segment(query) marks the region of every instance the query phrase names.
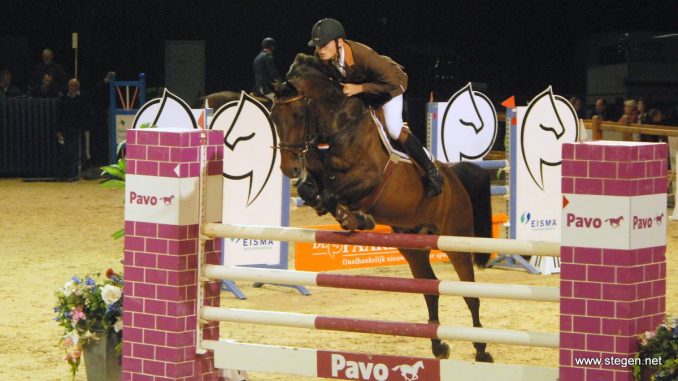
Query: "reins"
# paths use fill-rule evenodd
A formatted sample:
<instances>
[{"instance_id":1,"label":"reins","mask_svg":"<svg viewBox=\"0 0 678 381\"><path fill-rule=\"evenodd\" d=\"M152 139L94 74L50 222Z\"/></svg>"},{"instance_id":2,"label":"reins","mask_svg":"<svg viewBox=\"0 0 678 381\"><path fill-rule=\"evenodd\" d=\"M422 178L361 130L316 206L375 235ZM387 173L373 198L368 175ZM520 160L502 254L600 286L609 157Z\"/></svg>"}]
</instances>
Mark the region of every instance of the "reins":
<instances>
[{"instance_id":1,"label":"reins","mask_svg":"<svg viewBox=\"0 0 678 381\"><path fill-rule=\"evenodd\" d=\"M283 151L283 150L292 152L299 157L304 158L308 152L311 144L315 137L311 137L311 125L310 119L306 118L309 120L309 127L306 129L304 141L303 143L280 143L272 147L272 148ZM289 98L276 98L274 99L272 108L278 105L285 105L300 101L306 101L306 107L305 108L307 115L310 109L310 104L311 100L303 94L301 93Z\"/></svg>"}]
</instances>

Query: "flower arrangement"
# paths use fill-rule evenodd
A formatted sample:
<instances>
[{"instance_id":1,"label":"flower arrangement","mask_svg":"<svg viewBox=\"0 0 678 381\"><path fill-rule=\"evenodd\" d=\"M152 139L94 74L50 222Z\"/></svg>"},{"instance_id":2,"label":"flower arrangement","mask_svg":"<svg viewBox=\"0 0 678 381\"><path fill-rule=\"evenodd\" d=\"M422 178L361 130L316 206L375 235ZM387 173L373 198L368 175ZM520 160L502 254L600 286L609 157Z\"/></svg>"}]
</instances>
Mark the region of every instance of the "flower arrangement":
<instances>
[{"instance_id":1,"label":"flower arrangement","mask_svg":"<svg viewBox=\"0 0 678 381\"><path fill-rule=\"evenodd\" d=\"M87 275L83 278L74 276L63 285L56 293L57 303L54 309L56 316L54 320L64 328L64 333L59 342L66 355L65 359L70 366L73 379L79 368L83 348L90 344L95 340L99 340L103 335L108 335L111 330L117 334L120 340L122 335L122 300L123 276L110 269L105 274L106 278L102 280L99 273L93 276ZM115 352L121 355L119 344Z\"/></svg>"},{"instance_id":2,"label":"flower arrangement","mask_svg":"<svg viewBox=\"0 0 678 381\"><path fill-rule=\"evenodd\" d=\"M672 324L668 321L659 326L654 332L645 332L639 339L639 350L635 356L639 360L634 362L634 380L671 381L678 380L678 318Z\"/></svg>"}]
</instances>

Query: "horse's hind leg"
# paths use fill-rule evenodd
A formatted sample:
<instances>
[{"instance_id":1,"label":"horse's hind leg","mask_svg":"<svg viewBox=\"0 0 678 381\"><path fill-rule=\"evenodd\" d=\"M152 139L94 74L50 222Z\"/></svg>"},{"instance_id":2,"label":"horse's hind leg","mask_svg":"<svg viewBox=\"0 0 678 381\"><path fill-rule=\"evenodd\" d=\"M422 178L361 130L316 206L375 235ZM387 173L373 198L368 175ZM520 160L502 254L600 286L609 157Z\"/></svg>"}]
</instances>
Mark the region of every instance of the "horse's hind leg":
<instances>
[{"instance_id":1,"label":"horse's hind leg","mask_svg":"<svg viewBox=\"0 0 678 381\"><path fill-rule=\"evenodd\" d=\"M407 261L414 278L427 279L437 279L434 273L429 260L429 250L399 249ZM439 319L438 315L439 307L438 303L439 299L439 295L424 295L425 301L427 306L429 318L429 323L439 324ZM445 359L449 358L450 350L449 346L445 343L438 339L431 339L432 347L432 352L435 357L441 359Z\"/></svg>"},{"instance_id":2,"label":"horse's hind leg","mask_svg":"<svg viewBox=\"0 0 678 381\"><path fill-rule=\"evenodd\" d=\"M460 280L463 281L471 282L475 281L472 256L470 253L460 253L446 252L455 269ZM475 327L482 327L479 314L480 304L479 298L475 297L464 297L464 300L471 313L473 325ZM490 353L486 351L486 343L473 342L476 351L475 360L481 362L493 362L493 359Z\"/></svg>"}]
</instances>

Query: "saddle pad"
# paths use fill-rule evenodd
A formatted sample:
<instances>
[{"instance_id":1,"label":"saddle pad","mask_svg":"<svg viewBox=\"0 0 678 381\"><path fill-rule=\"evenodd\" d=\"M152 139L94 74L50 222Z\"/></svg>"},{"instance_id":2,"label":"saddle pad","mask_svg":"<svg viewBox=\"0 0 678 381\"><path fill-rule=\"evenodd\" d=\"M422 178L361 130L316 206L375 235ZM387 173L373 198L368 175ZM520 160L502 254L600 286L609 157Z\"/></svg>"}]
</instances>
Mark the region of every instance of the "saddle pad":
<instances>
[{"instance_id":1,"label":"saddle pad","mask_svg":"<svg viewBox=\"0 0 678 381\"><path fill-rule=\"evenodd\" d=\"M391 157L395 162L402 161L411 163L409 156L405 153L395 148L394 147L385 127L380 119L377 114L376 110L372 108L370 111L370 114L374 122L378 128L379 135L383 145ZM432 154L424 146L424 150L431 160L433 160Z\"/></svg>"}]
</instances>

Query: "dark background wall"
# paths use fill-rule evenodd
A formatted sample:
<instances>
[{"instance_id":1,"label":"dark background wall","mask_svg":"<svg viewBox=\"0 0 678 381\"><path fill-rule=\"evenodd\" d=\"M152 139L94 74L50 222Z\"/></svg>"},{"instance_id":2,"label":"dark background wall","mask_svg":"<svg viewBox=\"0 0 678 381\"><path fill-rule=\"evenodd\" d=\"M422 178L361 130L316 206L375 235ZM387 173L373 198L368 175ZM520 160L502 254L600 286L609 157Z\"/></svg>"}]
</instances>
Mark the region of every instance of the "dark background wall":
<instances>
[{"instance_id":1,"label":"dark background wall","mask_svg":"<svg viewBox=\"0 0 678 381\"><path fill-rule=\"evenodd\" d=\"M577 46L588 37L600 31L678 30L678 6L675 1L486 1L310 1L289 0L181 1L71 1L67 0L21 1L2 1L2 22L0 36L17 38L25 43L3 44L0 54L0 66L7 66L15 72L16 82L24 85L31 70L23 69L39 62L41 49L50 46L70 73L73 69L73 52L71 48L71 32L79 32L80 40L79 72L84 84L93 83L110 70L115 70L121 79L133 79L141 72L145 72L150 85L162 86L164 77L163 40L196 39L206 41L206 75L208 92L226 89L248 89L252 85L251 62L263 37L272 36L278 41L277 61L283 73L297 52L310 52L305 45L314 22L323 17L335 17L344 23L349 37L364 42L404 63L410 73L413 91L426 95L429 89L423 88L432 55L440 53L454 57L455 78L460 84L470 81L487 83L489 92L503 96L514 94L527 99L550 83L561 94L581 93L584 87L584 74Z\"/></svg>"},{"instance_id":2,"label":"dark background wall","mask_svg":"<svg viewBox=\"0 0 678 381\"><path fill-rule=\"evenodd\" d=\"M520 105L548 86L553 85L555 93L567 96L585 94L587 43L602 31L621 36L639 31L678 32L678 3L674 0L635 1L621 0L560 1L430 0L426 1L324 0L229 0L166 1L126 0L109 1L59 0L29 1L3 0L0 4L0 65L13 71L16 84L25 87L43 49L48 47L55 51L56 60L64 65L70 77L73 73L74 52L71 48L71 32L79 32L79 75L84 89L92 86L110 70L116 71L120 80L133 80L143 71L150 89L164 86L164 40L204 40L206 47L206 92L250 89L253 83L251 65L263 37L271 36L277 40L276 60L280 71L284 73L297 52L312 52L306 45L313 24L322 17L338 18L344 25L349 38L366 43L382 54L389 55L405 66L411 78L407 96L410 125L421 138L424 134L424 105L433 90L436 100L444 100L465 83L473 82L497 104L508 96L515 95ZM105 147L105 127L102 122L98 141Z\"/></svg>"}]
</instances>

